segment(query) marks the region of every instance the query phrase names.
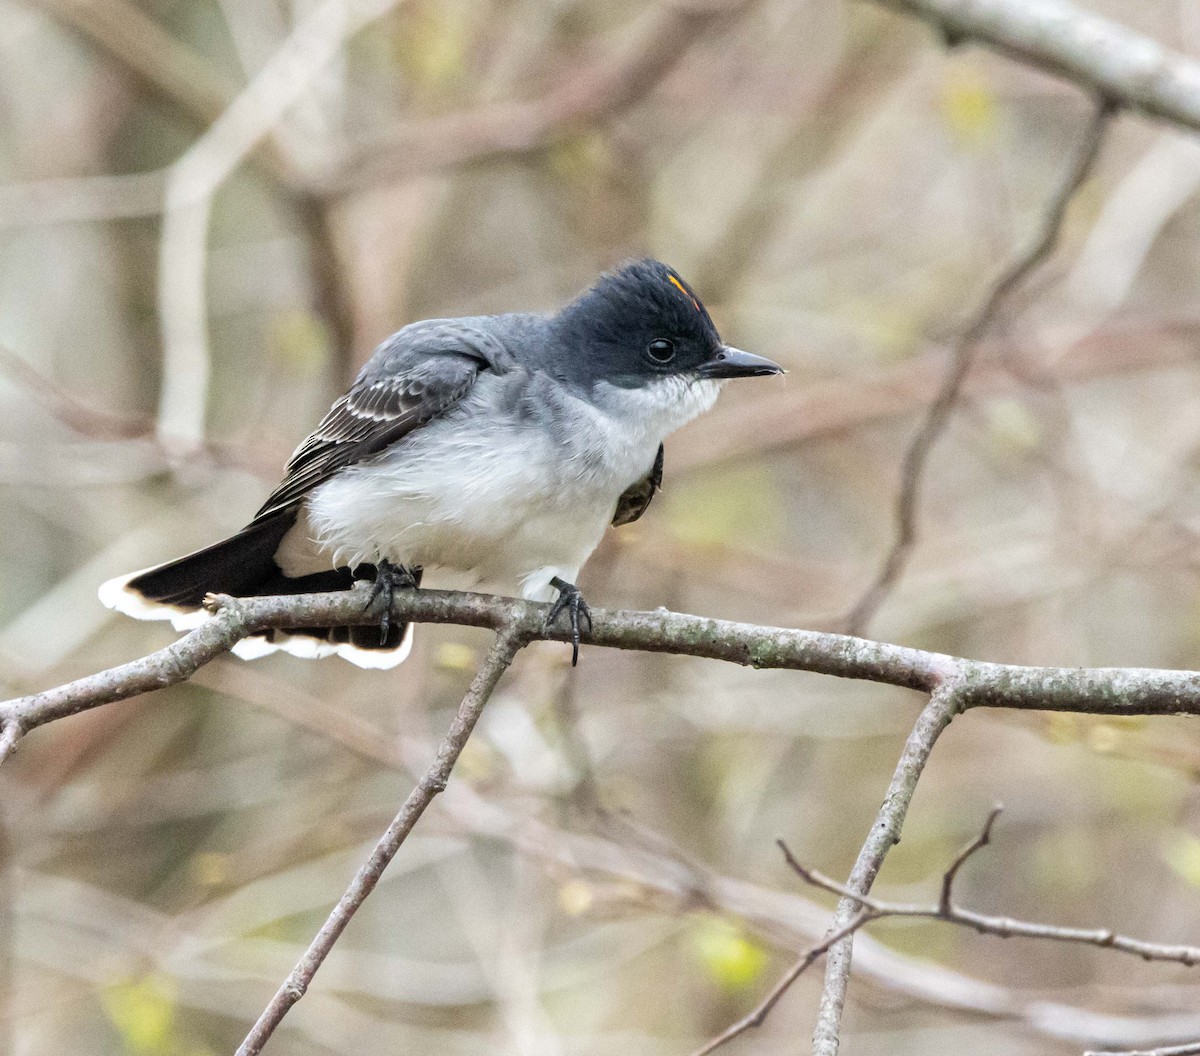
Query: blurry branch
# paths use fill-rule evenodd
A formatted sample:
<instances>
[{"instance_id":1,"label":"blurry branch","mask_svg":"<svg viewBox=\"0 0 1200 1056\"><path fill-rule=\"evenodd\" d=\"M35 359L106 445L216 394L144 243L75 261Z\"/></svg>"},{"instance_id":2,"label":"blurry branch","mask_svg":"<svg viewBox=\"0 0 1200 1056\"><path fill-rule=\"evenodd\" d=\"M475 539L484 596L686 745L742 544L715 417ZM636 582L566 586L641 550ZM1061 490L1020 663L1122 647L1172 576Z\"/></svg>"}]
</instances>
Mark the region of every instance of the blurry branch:
<instances>
[{"instance_id":1,"label":"blurry branch","mask_svg":"<svg viewBox=\"0 0 1200 1056\"><path fill-rule=\"evenodd\" d=\"M990 842L992 828L1002 809L996 806L989 814L980 834L960 852L943 875L939 900L936 904L894 903L868 897L800 863L782 840L777 841L789 866L806 883L854 901L861 907L848 921L799 958L753 1011L694 1052L691 1056L705 1056L750 1029L760 1026L794 981L834 945L875 921L891 917L917 918L941 921L970 928L978 932L1003 938L1022 937L1087 945L1130 953L1145 960L1168 961L1191 967L1200 962L1200 947L1160 944L1118 935L1110 929L1083 929L1036 923L978 913L958 906L953 900L953 886L959 872L969 859ZM1184 1047L1161 1052L1193 1051Z\"/></svg>"},{"instance_id":2,"label":"blurry branch","mask_svg":"<svg viewBox=\"0 0 1200 1056\"><path fill-rule=\"evenodd\" d=\"M342 160L323 184L329 192L342 193L403 176L482 161L499 156L526 153L620 113L638 102L672 72L698 37L710 27L733 16L747 5L747 0L709 5L664 4L654 12L630 46L575 68L537 99L490 104L456 114L415 120L401 124L380 141L366 145Z\"/></svg>"},{"instance_id":3,"label":"blurry branch","mask_svg":"<svg viewBox=\"0 0 1200 1056\"><path fill-rule=\"evenodd\" d=\"M909 736L874 824L858 855L849 878L848 891L836 908L830 931L825 979L812 1046L813 1056L837 1056L841 1018L848 987L853 949L853 930L850 926L862 909L862 899L869 891L891 847L898 842L905 817L917 784L939 736L965 704L962 692L963 682L948 677L935 688Z\"/></svg>"},{"instance_id":4,"label":"blurry branch","mask_svg":"<svg viewBox=\"0 0 1200 1056\"><path fill-rule=\"evenodd\" d=\"M585 834L557 828L536 815L503 805L491 787L487 799L465 782L450 786L440 809L461 831L511 846L517 853L542 861L555 878L593 876L597 910L602 916L633 903L656 913L709 911L737 918L782 950L813 943L826 931L828 913L804 896L721 874L700 863L652 846L650 840L627 841L610 835ZM1171 1014L1141 1017L1104 1013L1057 1002L1040 994L1010 989L959 973L919 955L905 955L863 933L855 938L855 972L897 996L953 1011L1018 1023L1032 1033L1076 1046L1129 1047L1140 1039L1181 1040L1200 1033L1200 1016Z\"/></svg>"},{"instance_id":5,"label":"blurry branch","mask_svg":"<svg viewBox=\"0 0 1200 1056\"><path fill-rule=\"evenodd\" d=\"M769 393L750 401L720 401L712 411L687 427L695 442L675 446L670 453L672 472L688 471L720 461L741 459L789 449L814 439L840 434L925 410L938 393L945 374L945 354L935 346L895 366L807 381L804 392ZM1200 345L1200 321L1188 312L1146 320L1119 320L1070 346L1055 346L1043 376L1062 386L1118 375L1194 364L1194 348ZM1001 342L985 338L976 354L979 361L964 382L962 396L986 399L1018 393L1022 386L1008 363L990 362L992 348L1004 349Z\"/></svg>"},{"instance_id":6,"label":"blurry branch","mask_svg":"<svg viewBox=\"0 0 1200 1056\"><path fill-rule=\"evenodd\" d=\"M158 97L174 107L192 123L204 128L219 123L239 100L237 86L218 76L203 58L125 0L33 0L37 4L96 44ZM0 188L0 226L20 226L31 223L111 219L159 214L168 207L167 194L175 166L163 170L123 175L46 181ZM328 325L339 355L349 357L353 340L352 305L337 266L337 247L330 229L328 207L309 186L306 176L279 144L268 139L269 128L236 161L257 164L292 202L309 246L316 306ZM194 339L203 329L197 325L195 305L187 316L183 304L173 309L180 323L175 330ZM196 266L193 253L191 283L195 289ZM194 236L199 224L195 217L189 233ZM353 14L353 3L337 4ZM339 39L332 27L326 26L332 39ZM191 318L186 329L181 323L189 314ZM178 239L175 246L182 252L184 243Z\"/></svg>"},{"instance_id":7,"label":"blurry branch","mask_svg":"<svg viewBox=\"0 0 1200 1056\"><path fill-rule=\"evenodd\" d=\"M437 794L444 790L454 766L491 694L518 651L526 644L526 638L515 627L501 629L460 704L454 720L433 762L409 795L368 859L360 869L299 962L279 989L237 1051L237 1056L256 1056L292 1006L302 998L311 980L363 901L367 898L426 808Z\"/></svg>"},{"instance_id":8,"label":"blurry branch","mask_svg":"<svg viewBox=\"0 0 1200 1056\"><path fill-rule=\"evenodd\" d=\"M400 0L325 0L298 23L271 58L230 105L168 170L159 259L159 293L164 362L158 424L159 441L194 445L202 439L207 398L209 359L205 287L208 230L213 194L295 104L313 81L337 56L346 41L366 25L390 11Z\"/></svg>"},{"instance_id":9,"label":"blurry branch","mask_svg":"<svg viewBox=\"0 0 1200 1056\"><path fill-rule=\"evenodd\" d=\"M175 109L190 124L203 129L217 120L238 96L238 85L220 75L204 58L127 0L28 0L94 44L141 84L151 96ZM34 185L48 201L49 212L62 214L61 219L89 219L87 215L76 217L68 207L74 201L94 201L94 212L107 200L113 210L101 217L152 215L162 211L162 185L169 169L153 172L52 181ZM253 158L270 176L299 193L303 191L299 175L286 155L271 142Z\"/></svg>"},{"instance_id":10,"label":"blurry branch","mask_svg":"<svg viewBox=\"0 0 1200 1056\"><path fill-rule=\"evenodd\" d=\"M1057 244L1069 203L1087 178L1099 154L1114 110L1106 101L1099 102L1063 180L1051 198L1042 221L1032 240L1002 271L952 347L949 367L918 431L905 452L900 474L900 487L895 506L895 538L874 581L851 610L846 625L850 634L862 634L901 576L917 540L917 515L922 487L931 452L947 426L975 358L980 339L993 327L1010 295L1023 284L1027 277L1050 256Z\"/></svg>"},{"instance_id":11,"label":"blurry branch","mask_svg":"<svg viewBox=\"0 0 1200 1056\"><path fill-rule=\"evenodd\" d=\"M234 86L218 75L205 59L181 42L128 0L33 0L34 5L48 12L105 51L146 86L159 95L180 106L202 124L215 120L234 96Z\"/></svg>"},{"instance_id":12,"label":"blurry branch","mask_svg":"<svg viewBox=\"0 0 1200 1056\"><path fill-rule=\"evenodd\" d=\"M207 238L213 195L237 167L248 158L355 32L392 9L400 0L327 0L299 23L242 92L168 170L159 257L160 316L164 359L158 430L160 443L198 444L203 439L209 368L206 289ZM630 104L661 79L686 48L687 41L718 15L669 8L628 55L600 64L571 79L537 103L486 107L464 115L421 122L417 139L403 135L383 153L391 160L417 158L424 169L540 145L552 132L561 133ZM330 291L339 279L329 260L335 248L325 207L310 196L300 203L301 219L321 252L314 253L317 286L340 342L349 341L349 312ZM380 178L366 158L350 160L341 171L372 181Z\"/></svg>"},{"instance_id":13,"label":"blurry branch","mask_svg":"<svg viewBox=\"0 0 1200 1056\"><path fill-rule=\"evenodd\" d=\"M205 296L206 241L212 196L234 169L247 160L260 164L290 199L308 242L316 305L331 330L338 362L352 365L353 308L341 273L330 211L334 197L387 179L536 149L633 106L668 75L703 31L746 6L747 0L701 7L671 4L656 12L630 46L572 72L534 101L490 104L459 114L404 123L383 141L347 153L322 174L308 170L269 139L275 125L353 33L403 0L328 0L300 22L246 89L237 95L197 55L124 0L34 0L112 55L142 82L208 129L176 163L161 172L49 181L0 189L0 227L53 220L84 220L164 214L159 265L160 309L164 357L159 439L184 451L202 439L208 368L208 341Z\"/></svg>"},{"instance_id":14,"label":"blurry branch","mask_svg":"<svg viewBox=\"0 0 1200 1056\"><path fill-rule=\"evenodd\" d=\"M522 854L543 861L556 882L594 877L587 888L594 900L592 909L602 920L636 905L655 914L709 912L735 917L778 950L804 949L826 931L827 915L805 897L722 874L689 856L686 860L652 846L650 841L620 842L615 835L573 832L558 828L533 811L522 797L520 806L504 806L493 783L485 796L464 782L450 788L441 811L464 832L509 845ZM1200 1016L1193 1012L1134 1015L1103 1012L1062 1003L1038 992L1008 987L963 974L919 954L905 954L862 933L855 938L855 978L865 978L901 1000L911 999L942 1009L1014 1023L1037 1035L1073 1045L1121 1048L1153 1041L1164 1044L1200 1035Z\"/></svg>"},{"instance_id":15,"label":"blurry branch","mask_svg":"<svg viewBox=\"0 0 1200 1056\"><path fill-rule=\"evenodd\" d=\"M141 173L38 180L0 186L0 229L70 222L99 221L154 216L162 212L165 176L161 170Z\"/></svg>"},{"instance_id":16,"label":"blurry branch","mask_svg":"<svg viewBox=\"0 0 1200 1056\"><path fill-rule=\"evenodd\" d=\"M42 403L53 417L74 431L96 439L128 439L143 436L147 433L146 425L132 418L91 408L76 399L73 394L41 373L31 364L5 346L0 345L0 374L19 385L38 401Z\"/></svg>"},{"instance_id":17,"label":"blurry branch","mask_svg":"<svg viewBox=\"0 0 1200 1056\"><path fill-rule=\"evenodd\" d=\"M1083 10L1063 0L875 0L881 4L934 23L951 45L971 39L1069 80L1118 107L1139 111L1200 132L1200 65L1115 22Z\"/></svg>"},{"instance_id":18,"label":"blurry branch","mask_svg":"<svg viewBox=\"0 0 1200 1056\"><path fill-rule=\"evenodd\" d=\"M178 445L160 443L155 434L155 422L150 418L115 413L89 406L66 388L47 377L21 356L0 344L0 376L18 386L37 402L57 421L80 436L103 444L102 457L106 468L118 467L127 460L131 473L139 471L146 476L165 472L177 463ZM288 453L287 445L261 440L253 447L209 440L192 452L200 460L221 466L234 467L262 476L275 475ZM74 460L79 480L86 482L91 479L83 460Z\"/></svg>"},{"instance_id":19,"label":"blurry branch","mask_svg":"<svg viewBox=\"0 0 1200 1056\"><path fill-rule=\"evenodd\" d=\"M7 825L9 812L0 811L0 1053L14 1053L17 1047L16 1029L17 1017L15 1004L16 994L15 980L16 898L17 883L13 875L15 870Z\"/></svg>"},{"instance_id":20,"label":"blurry branch","mask_svg":"<svg viewBox=\"0 0 1200 1056\"><path fill-rule=\"evenodd\" d=\"M1113 1051L1115 1050L1089 1050L1083 1056L1197 1056L1200 1052L1200 1041L1190 1043L1150 1049Z\"/></svg>"}]
</instances>

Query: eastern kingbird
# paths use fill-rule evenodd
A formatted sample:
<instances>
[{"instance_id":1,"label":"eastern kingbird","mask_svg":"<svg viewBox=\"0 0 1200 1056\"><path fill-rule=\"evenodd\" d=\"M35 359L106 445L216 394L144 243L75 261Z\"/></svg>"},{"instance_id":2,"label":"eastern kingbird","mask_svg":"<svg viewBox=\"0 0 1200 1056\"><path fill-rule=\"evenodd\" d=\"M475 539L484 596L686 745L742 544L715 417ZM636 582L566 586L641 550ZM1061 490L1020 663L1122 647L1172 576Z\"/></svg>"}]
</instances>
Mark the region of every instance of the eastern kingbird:
<instances>
[{"instance_id":1,"label":"eastern kingbird","mask_svg":"<svg viewBox=\"0 0 1200 1056\"><path fill-rule=\"evenodd\" d=\"M392 590L400 588L482 589L546 602L559 593L549 621L568 611L578 652L579 622L588 612L573 581L609 526L627 524L643 515L662 479L664 437L712 406L725 379L778 374L778 364L725 345L697 295L672 268L645 259L612 271L555 315L518 314L418 321L384 341L317 428L293 453L284 478L248 525L234 536L179 559L105 582L98 594L105 605L140 619L169 619L181 630L204 620L203 599L208 593L253 596L344 590L360 579L375 580L374 598L384 595L381 625L278 631L241 640L232 651L248 660L280 649L301 657L341 656L363 667L386 668L402 662L411 647L410 627L388 623Z\"/></svg>"}]
</instances>

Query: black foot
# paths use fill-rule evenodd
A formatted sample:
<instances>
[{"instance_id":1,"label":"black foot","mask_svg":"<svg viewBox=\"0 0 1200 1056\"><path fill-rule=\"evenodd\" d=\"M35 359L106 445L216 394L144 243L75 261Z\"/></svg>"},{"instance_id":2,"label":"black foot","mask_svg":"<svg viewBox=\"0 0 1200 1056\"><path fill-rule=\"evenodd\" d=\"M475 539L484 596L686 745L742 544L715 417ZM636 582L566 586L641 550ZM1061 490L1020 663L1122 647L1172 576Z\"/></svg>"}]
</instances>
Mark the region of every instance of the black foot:
<instances>
[{"instance_id":1,"label":"black foot","mask_svg":"<svg viewBox=\"0 0 1200 1056\"><path fill-rule=\"evenodd\" d=\"M559 596L555 601L545 621L545 626L548 630L555 622L560 614L569 611L572 631L572 667L576 666L578 660L581 632L580 618L586 620L589 633L592 629L592 620L589 609L578 588L573 584L567 582L558 577L553 577L549 584L559 591Z\"/></svg>"},{"instance_id":2,"label":"black foot","mask_svg":"<svg viewBox=\"0 0 1200 1056\"><path fill-rule=\"evenodd\" d=\"M386 645L391 626L391 617L393 598L397 590L415 589L419 587L422 570L418 565L411 570L403 566L397 566L384 559L376 565L376 575L370 596L363 611L370 609L378 599L383 598L383 602L380 620L380 646Z\"/></svg>"}]
</instances>

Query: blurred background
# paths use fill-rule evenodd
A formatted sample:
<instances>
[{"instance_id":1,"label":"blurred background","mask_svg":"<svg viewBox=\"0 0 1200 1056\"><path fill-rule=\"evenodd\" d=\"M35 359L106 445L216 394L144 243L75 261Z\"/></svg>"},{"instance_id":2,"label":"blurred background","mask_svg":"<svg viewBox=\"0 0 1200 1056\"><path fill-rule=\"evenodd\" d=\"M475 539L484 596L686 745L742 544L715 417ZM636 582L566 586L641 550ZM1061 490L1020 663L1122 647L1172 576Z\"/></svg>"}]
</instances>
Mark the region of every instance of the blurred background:
<instances>
[{"instance_id":1,"label":"blurred background","mask_svg":"<svg viewBox=\"0 0 1200 1056\"><path fill-rule=\"evenodd\" d=\"M580 581L595 605L670 608L770 624L841 628L891 546L901 457L938 387L962 323L1044 219L1093 107L1077 89L864 2L805 0L646 5L619 0L371 0L0 0L0 690L7 696L53 685L164 646L173 633L108 613L94 598L101 580L208 543L249 519L300 441L382 338L418 317L556 307L622 258L653 254L693 283L728 341L784 363L786 379L731 386L716 410L667 442L665 490L644 519L609 536ZM563 646L534 645L506 677L451 781L272 1043L275 1053L684 1054L749 1010L827 922L831 899L800 888L773 844L781 836L803 862L844 878L871 822L920 699L882 686L587 648L573 672ZM38 729L0 775L0 1053L228 1054L289 970L429 759L486 643L486 634L422 626L412 661L388 674L283 658L213 663L187 685ZM871 636L997 661L1200 667L1200 286L1200 146L1165 126L1122 115L1066 215L1059 249L1008 302L981 344L957 414L931 455L912 561L867 627ZM877 891L893 899L934 900L943 869L997 800L1007 805L993 845L965 870L958 893L969 907L1065 924L1104 926L1163 942L1200 941L1200 731L1194 723L979 711L955 724L935 753ZM851 1054L1075 1054L1087 1044L1200 1038L1200 978L1180 967L909 922L860 935L843 1046ZM1084 6L1200 58L1200 3L1099 0ZM806 1052L821 983L818 967L732 1053Z\"/></svg>"}]
</instances>

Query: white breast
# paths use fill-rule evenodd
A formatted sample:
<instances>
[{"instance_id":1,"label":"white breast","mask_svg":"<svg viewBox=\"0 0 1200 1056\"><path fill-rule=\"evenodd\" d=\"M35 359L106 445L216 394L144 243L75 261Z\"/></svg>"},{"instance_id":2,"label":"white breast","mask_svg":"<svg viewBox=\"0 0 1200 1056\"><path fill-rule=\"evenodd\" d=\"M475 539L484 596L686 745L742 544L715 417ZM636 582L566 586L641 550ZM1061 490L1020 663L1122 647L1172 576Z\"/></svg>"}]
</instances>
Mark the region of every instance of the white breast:
<instances>
[{"instance_id":1,"label":"white breast","mask_svg":"<svg viewBox=\"0 0 1200 1056\"><path fill-rule=\"evenodd\" d=\"M602 537L622 492L649 472L663 437L713 404L718 385L669 379L655 386L629 391L601 384L587 401L554 391L554 405L497 412L500 378L483 374L469 397L448 416L426 425L376 459L350 467L315 490L308 501L306 514L276 557L290 575L311 570L314 563L352 566L385 558L395 564L424 566L426 587L480 587L544 600L554 595L548 581L556 575L571 583Z\"/></svg>"}]
</instances>

